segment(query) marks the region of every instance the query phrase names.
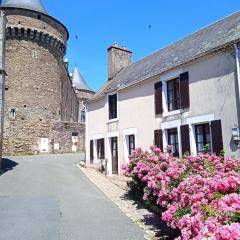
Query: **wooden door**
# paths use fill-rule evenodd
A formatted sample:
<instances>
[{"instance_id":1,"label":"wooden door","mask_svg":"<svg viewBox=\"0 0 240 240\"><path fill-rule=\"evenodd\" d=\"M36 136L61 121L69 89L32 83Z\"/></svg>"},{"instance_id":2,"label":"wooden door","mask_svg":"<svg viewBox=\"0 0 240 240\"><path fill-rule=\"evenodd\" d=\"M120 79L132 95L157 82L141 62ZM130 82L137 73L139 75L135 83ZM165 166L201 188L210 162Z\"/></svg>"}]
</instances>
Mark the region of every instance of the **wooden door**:
<instances>
[{"instance_id":1,"label":"wooden door","mask_svg":"<svg viewBox=\"0 0 240 240\"><path fill-rule=\"evenodd\" d=\"M117 137L113 137L112 139L111 137L111 146L112 162L112 173L114 174L118 174L118 139Z\"/></svg>"}]
</instances>

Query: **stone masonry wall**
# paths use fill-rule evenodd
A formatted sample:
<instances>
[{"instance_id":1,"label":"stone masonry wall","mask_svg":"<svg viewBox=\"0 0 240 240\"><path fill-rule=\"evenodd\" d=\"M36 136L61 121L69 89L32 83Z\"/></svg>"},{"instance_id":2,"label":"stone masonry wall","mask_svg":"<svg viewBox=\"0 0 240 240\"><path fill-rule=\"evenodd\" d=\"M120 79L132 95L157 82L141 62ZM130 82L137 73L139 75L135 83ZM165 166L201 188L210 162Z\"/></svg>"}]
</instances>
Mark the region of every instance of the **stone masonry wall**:
<instances>
[{"instance_id":1,"label":"stone masonry wall","mask_svg":"<svg viewBox=\"0 0 240 240\"><path fill-rule=\"evenodd\" d=\"M1 172L2 153L2 147L3 129L4 111L3 109L4 103L5 77L5 33L6 23L6 19L1 10L0 13L0 170Z\"/></svg>"},{"instance_id":2,"label":"stone masonry wall","mask_svg":"<svg viewBox=\"0 0 240 240\"><path fill-rule=\"evenodd\" d=\"M73 102L74 109L78 109L78 103L73 90L69 91L69 79L62 59L65 52L65 47L68 34L65 28L61 24L50 17L41 14L41 21L35 12L17 9L3 9L7 17L6 60L6 73L7 71L6 84L5 111L4 142L3 150L5 155L17 155L32 154L40 151L41 138L47 138L49 141L49 150L51 145L52 129L55 123L61 121L61 117L65 110L62 107L63 96L70 95L69 99ZM69 114L75 121L78 113L74 112ZM61 89L65 83L68 87L62 93Z\"/></svg>"},{"instance_id":3,"label":"stone masonry wall","mask_svg":"<svg viewBox=\"0 0 240 240\"><path fill-rule=\"evenodd\" d=\"M60 80L59 62L55 55L49 51L49 49L34 42L20 39L7 39L6 44L6 66L7 78L6 76L7 87L5 97L5 116L4 139L4 147L3 149L5 154L23 154L32 153L39 148L38 144L40 137L48 137L50 134L50 126L52 121L60 120ZM16 112L15 117L11 116L11 109L15 109ZM35 51L37 57L33 59L33 51Z\"/></svg>"},{"instance_id":4,"label":"stone masonry wall","mask_svg":"<svg viewBox=\"0 0 240 240\"><path fill-rule=\"evenodd\" d=\"M44 14L35 12L33 11L21 9L17 9L11 8L12 9L3 8L3 9L7 16L9 26L10 25L23 26L31 28L37 28L43 31L45 31L51 33L65 42L67 41L68 35L66 28L60 23L54 19Z\"/></svg>"},{"instance_id":5,"label":"stone masonry wall","mask_svg":"<svg viewBox=\"0 0 240 240\"><path fill-rule=\"evenodd\" d=\"M61 120L63 121L78 122L79 108L79 103L76 95L72 86L72 83L69 75L65 66L64 67L64 63L62 63L61 66L61 97L62 95L61 102Z\"/></svg>"},{"instance_id":6,"label":"stone masonry wall","mask_svg":"<svg viewBox=\"0 0 240 240\"><path fill-rule=\"evenodd\" d=\"M84 124L69 122L57 122L52 126L51 137L52 141L51 142L51 152L54 153L65 153L72 152L72 147L73 143L72 142L72 138L73 134L78 134L78 138L77 149L78 152L85 152L85 126ZM55 144L55 149L54 147Z\"/></svg>"}]
</instances>

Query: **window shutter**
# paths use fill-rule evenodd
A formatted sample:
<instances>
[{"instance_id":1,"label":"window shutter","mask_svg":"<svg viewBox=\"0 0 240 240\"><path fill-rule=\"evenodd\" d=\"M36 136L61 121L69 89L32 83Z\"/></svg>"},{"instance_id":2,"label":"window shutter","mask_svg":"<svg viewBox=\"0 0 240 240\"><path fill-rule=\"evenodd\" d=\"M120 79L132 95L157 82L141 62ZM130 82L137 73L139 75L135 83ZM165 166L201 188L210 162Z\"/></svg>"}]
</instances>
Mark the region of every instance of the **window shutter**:
<instances>
[{"instance_id":1,"label":"window shutter","mask_svg":"<svg viewBox=\"0 0 240 240\"><path fill-rule=\"evenodd\" d=\"M211 122L211 131L212 141L212 145L213 153L217 154L215 155L220 155L220 154L223 149L223 144L222 131L221 120L216 120Z\"/></svg>"},{"instance_id":2,"label":"window shutter","mask_svg":"<svg viewBox=\"0 0 240 240\"><path fill-rule=\"evenodd\" d=\"M181 105L181 109L188 108L190 107L190 103L189 88L189 73L187 72L180 74L180 95Z\"/></svg>"},{"instance_id":3,"label":"window shutter","mask_svg":"<svg viewBox=\"0 0 240 240\"><path fill-rule=\"evenodd\" d=\"M155 130L154 133L154 145L161 149L163 152L163 139L162 134L163 136L163 131L159 129L160 130Z\"/></svg>"},{"instance_id":4,"label":"window shutter","mask_svg":"<svg viewBox=\"0 0 240 240\"><path fill-rule=\"evenodd\" d=\"M189 153L189 155L191 151L190 149L190 145L189 130L189 125L181 125L180 129L181 131L181 136L182 152L183 156L185 153Z\"/></svg>"},{"instance_id":5,"label":"window shutter","mask_svg":"<svg viewBox=\"0 0 240 240\"><path fill-rule=\"evenodd\" d=\"M105 148L104 139L101 139L101 159L105 159Z\"/></svg>"},{"instance_id":6,"label":"window shutter","mask_svg":"<svg viewBox=\"0 0 240 240\"><path fill-rule=\"evenodd\" d=\"M93 140L90 140L90 163L93 163L94 158L93 149Z\"/></svg>"},{"instance_id":7,"label":"window shutter","mask_svg":"<svg viewBox=\"0 0 240 240\"><path fill-rule=\"evenodd\" d=\"M162 82L159 82L155 84L155 114L161 114L163 113L162 98Z\"/></svg>"}]
</instances>

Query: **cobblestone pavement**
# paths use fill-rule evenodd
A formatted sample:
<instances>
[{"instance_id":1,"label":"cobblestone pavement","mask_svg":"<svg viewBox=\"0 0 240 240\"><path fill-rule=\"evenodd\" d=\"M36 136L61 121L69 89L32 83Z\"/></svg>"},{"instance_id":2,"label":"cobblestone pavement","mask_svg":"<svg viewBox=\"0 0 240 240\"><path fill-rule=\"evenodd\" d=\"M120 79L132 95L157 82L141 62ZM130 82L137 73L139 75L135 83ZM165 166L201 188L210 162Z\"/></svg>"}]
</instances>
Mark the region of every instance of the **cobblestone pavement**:
<instances>
[{"instance_id":1,"label":"cobblestone pavement","mask_svg":"<svg viewBox=\"0 0 240 240\"><path fill-rule=\"evenodd\" d=\"M81 156L77 154L69 154L67 155L51 155L20 157L10 157L4 160L4 165L8 171L0 176L0 239L3 240L144 240L144 232L135 224L86 177L76 166L79 161Z\"/></svg>"},{"instance_id":2,"label":"cobblestone pavement","mask_svg":"<svg viewBox=\"0 0 240 240\"><path fill-rule=\"evenodd\" d=\"M150 212L145 208L138 205L132 200L127 197L126 194L128 190L127 183L129 179L123 176L111 176L113 177L106 176L97 170L97 167L92 167L92 165L87 165L87 167L81 167L79 164L78 166L80 169L99 189L120 208L130 219L145 231L145 239L149 239L153 240L158 239L166 239L165 234L169 235L170 229L165 229L165 225L160 222L160 217Z\"/></svg>"}]
</instances>

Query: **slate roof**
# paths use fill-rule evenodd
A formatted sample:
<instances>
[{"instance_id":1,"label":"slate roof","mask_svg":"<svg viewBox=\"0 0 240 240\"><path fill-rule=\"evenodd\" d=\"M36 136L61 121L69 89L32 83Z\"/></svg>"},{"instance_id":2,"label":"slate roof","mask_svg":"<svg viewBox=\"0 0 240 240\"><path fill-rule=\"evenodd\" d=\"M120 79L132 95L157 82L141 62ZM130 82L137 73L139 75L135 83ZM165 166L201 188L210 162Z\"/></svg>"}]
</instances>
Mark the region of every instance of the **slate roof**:
<instances>
[{"instance_id":1,"label":"slate roof","mask_svg":"<svg viewBox=\"0 0 240 240\"><path fill-rule=\"evenodd\" d=\"M85 90L92 91L88 85L87 84L83 77L80 73L77 67L76 66L73 73L72 82L74 87L78 90Z\"/></svg>"},{"instance_id":2,"label":"slate roof","mask_svg":"<svg viewBox=\"0 0 240 240\"><path fill-rule=\"evenodd\" d=\"M17 8L27 9L39 12L46 14L47 14L47 12L43 5L42 1L40 0L5 0L3 4L0 6L4 7L8 7Z\"/></svg>"},{"instance_id":3,"label":"slate roof","mask_svg":"<svg viewBox=\"0 0 240 240\"><path fill-rule=\"evenodd\" d=\"M178 66L191 61L206 54L229 45L240 41L240 11L194 33L172 44L165 48L161 49L153 54L144 58L141 60L125 68L109 83L105 83L104 87L95 94L92 99L95 99L103 96L105 92L110 92L121 88L126 87L144 80L148 79L148 78L167 71Z\"/></svg>"}]
</instances>

